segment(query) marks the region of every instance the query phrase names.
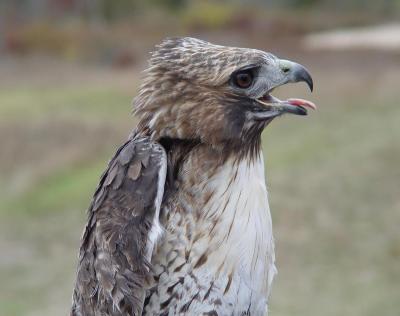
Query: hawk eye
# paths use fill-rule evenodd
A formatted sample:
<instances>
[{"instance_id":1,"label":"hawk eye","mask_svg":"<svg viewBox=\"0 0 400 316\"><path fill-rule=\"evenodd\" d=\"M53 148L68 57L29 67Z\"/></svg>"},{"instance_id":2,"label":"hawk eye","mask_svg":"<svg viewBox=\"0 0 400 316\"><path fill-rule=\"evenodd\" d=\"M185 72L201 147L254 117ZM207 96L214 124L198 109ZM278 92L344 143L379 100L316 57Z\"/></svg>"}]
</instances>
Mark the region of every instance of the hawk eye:
<instances>
[{"instance_id":1,"label":"hawk eye","mask_svg":"<svg viewBox=\"0 0 400 316\"><path fill-rule=\"evenodd\" d=\"M245 70L235 73L233 79L233 83L238 87L243 89L248 88L252 85L254 76L252 70Z\"/></svg>"}]
</instances>

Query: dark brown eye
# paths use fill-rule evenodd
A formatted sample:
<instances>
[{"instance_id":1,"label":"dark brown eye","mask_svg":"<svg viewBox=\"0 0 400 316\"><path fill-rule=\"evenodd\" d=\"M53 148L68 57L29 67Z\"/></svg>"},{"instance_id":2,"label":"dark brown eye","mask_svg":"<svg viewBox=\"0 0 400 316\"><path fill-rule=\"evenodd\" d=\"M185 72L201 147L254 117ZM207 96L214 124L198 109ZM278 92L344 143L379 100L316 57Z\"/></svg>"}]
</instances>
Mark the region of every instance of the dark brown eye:
<instances>
[{"instance_id":1,"label":"dark brown eye","mask_svg":"<svg viewBox=\"0 0 400 316\"><path fill-rule=\"evenodd\" d=\"M252 85L253 81L253 73L249 70L245 70L247 71L242 71L235 74L233 80L234 84L238 87L243 89L248 88Z\"/></svg>"}]
</instances>

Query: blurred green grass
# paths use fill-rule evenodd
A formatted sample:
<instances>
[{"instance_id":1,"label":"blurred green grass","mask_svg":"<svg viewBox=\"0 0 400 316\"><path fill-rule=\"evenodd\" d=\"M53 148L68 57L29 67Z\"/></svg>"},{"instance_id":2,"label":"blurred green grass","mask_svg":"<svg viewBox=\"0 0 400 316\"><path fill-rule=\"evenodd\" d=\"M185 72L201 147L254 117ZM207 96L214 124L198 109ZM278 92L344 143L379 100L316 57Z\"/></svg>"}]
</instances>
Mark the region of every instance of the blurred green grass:
<instances>
[{"instance_id":1,"label":"blurred green grass","mask_svg":"<svg viewBox=\"0 0 400 316\"><path fill-rule=\"evenodd\" d=\"M38 158L43 161L50 160L56 160L59 156L51 157L51 153L46 151L46 141L50 138L54 139L47 146L56 145L61 147L56 149L62 155L72 148L63 148L64 142L76 142L80 135L73 130L80 126L87 126L83 133L93 133L91 139L97 143L83 144L89 152L95 150L95 156L73 159L57 167L50 173L33 180L29 187L16 194L9 191L6 184L11 179L3 178L0 184L4 189L0 195L0 207L1 213L22 212L27 216L34 214L68 208L84 208L87 204L87 199L96 184L96 180L105 166L110 152L117 144L110 145L110 136L115 142L115 135L120 126L114 127L115 121L109 121L110 116L124 126L132 123L129 114L130 109L131 95L120 90L87 86L81 87L16 88L0 90L0 122L9 134L23 130L20 140L31 144L20 144L21 146L36 145L44 148ZM23 157L21 165L13 165L13 161L8 161L11 169L3 170L5 174L14 175L22 168L35 169L34 162L28 157ZM98 126L107 126L108 129L98 131ZM14 154L19 156L19 151L17 147ZM84 151L85 147L76 149Z\"/></svg>"},{"instance_id":2,"label":"blurred green grass","mask_svg":"<svg viewBox=\"0 0 400 316\"><path fill-rule=\"evenodd\" d=\"M70 208L83 209L88 202L88 198L97 184L97 178L105 168L105 157L101 157L103 158L100 163L93 162L89 162L85 165L79 166L69 166L39 181L33 187L22 194L4 201L0 206L4 210L15 213L17 210L20 216L34 216L41 213L52 212L55 210L62 210Z\"/></svg>"},{"instance_id":3,"label":"blurred green grass","mask_svg":"<svg viewBox=\"0 0 400 316\"><path fill-rule=\"evenodd\" d=\"M400 148L398 144L400 108L397 103L400 93L391 83L399 79L397 65L390 65L370 81L368 77L348 76L344 85L342 71L326 71L326 64L314 61L315 82L319 83L315 96L304 95L303 87L286 87L280 91L284 97L296 95L311 98L319 105L319 110L304 118L286 116L272 123L265 132L263 140L266 159L266 168L276 241L278 275L275 281L270 306L271 315L398 315L400 284L400 237L397 230L400 220L399 167ZM5 176L0 180L0 249L5 256L0 259L0 315L55 315L69 308L80 235L85 222L85 212L101 174L118 145L122 143L134 125L134 120L129 114L132 93L106 83L93 87L88 81L73 85L32 88L0 89L0 114L2 150L12 154L1 156Z\"/></svg>"},{"instance_id":4,"label":"blurred green grass","mask_svg":"<svg viewBox=\"0 0 400 316\"><path fill-rule=\"evenodd\" d=\"M0 249L4 249L5 257L0 260L0 277L3 281L0 287L0 315L55 315L60 313L60 305L65 312L69 305L79 238L85 217L85 212L100 176L113 152L125 135L127 124L133 124L133 119L129 116L131 95L118 89L93 87L91 84L63 87L62 85L26 88L21 87L0 89L0 122L2 129L1 135L3 150L12 152L1 157L4 176L0 182L0 226L1 234ZM28 176L24 176L24 170L34 170ZM86 152L90 154L76 155L76 152ZM24 182L23 186L19 189L19 182ZM43 172L34 172L42 168ZM23 177L18 180L20 172Z\"/></svg>"},{"instance_id":5,"label":"blurred green grass","mask_svg":"<svg viewBox=\"0 0 400 316\"><path fill-rule=\"evenodd\" d=\"M86 87L80 88L76 87L59 88L50 87L40 88L27 88L15 87L11 89L0 90L0 98L1 102L0 111L0 115L2 119L13 120L15 119L20 120L26 119L27 120L38 119L55 114L59 116L79 118L79 120L87 119L92 121L107 118L111 115L118 117L126 115L127 106L130 101L130 96L121 92L110 89L106 87Z\"/></svg>"}]
</instances>

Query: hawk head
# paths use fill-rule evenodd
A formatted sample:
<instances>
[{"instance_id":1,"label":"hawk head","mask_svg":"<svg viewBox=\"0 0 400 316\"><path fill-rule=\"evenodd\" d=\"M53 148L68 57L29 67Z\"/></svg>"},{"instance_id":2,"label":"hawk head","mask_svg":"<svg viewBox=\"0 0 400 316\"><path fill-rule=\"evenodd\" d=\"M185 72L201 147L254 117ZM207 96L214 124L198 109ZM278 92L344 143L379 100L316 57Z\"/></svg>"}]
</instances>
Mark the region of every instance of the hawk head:
<instances>
[{"instance_id":1,"label":"hawk head","mask_svg":"<svg viewBox=\"0 0 400 316\"><path fill-rule=\"evenodd\" d=\"M308 71L302 65L286 60L282 60L269 53L254 49L219 46L193 38L169 38L158 45L152 54L149 67L145 72L144 80L134 104L136 114L139 118L138 128L151 135L155 139L168 138L186 140L195 140L219 148L253 152L259 148L262 129L276 117L286 113L301 115L307 115L305 107L316 108L310 101L298 99L279 100L270 94L273 89L287 83L304 81L313 90L313 81Z\"/></svg>"}]
</instances>

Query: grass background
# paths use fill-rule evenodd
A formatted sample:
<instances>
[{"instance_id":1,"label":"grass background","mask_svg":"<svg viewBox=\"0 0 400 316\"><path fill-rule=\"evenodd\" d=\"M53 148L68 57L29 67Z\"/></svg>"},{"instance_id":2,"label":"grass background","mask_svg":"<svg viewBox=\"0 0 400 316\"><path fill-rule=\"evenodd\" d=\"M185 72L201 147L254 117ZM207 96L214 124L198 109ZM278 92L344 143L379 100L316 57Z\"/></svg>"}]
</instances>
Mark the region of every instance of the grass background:
<instances>
[{"instance_id":1,"label":"grass background","mask_svg":"<svg viewBox=\"0 0 400 316\"><path fill-rule=\"evenodd\" d=\"M400 54L368 51L350 52L310 52L289 43L264 42L256 37L246 38L235 32L226 37L216 34L208 36L218 42L261 48L307 65L314 77L316 91L310 96L303 85L285 86L275 93L282 98L296 96L312 99L318 106L318 110L305 117L286 116L275 121L267 128L263 136L267 176L276 242L278 275L274 284L270 307L271 315L328 315L398 315L400 308L400 233L400 173L399 162L400 108L399 104ZM123 68L35 56L20 58L3 58L0 62L0 254L0 315L52 315L67 314L71 299L79 241L86 217L85 212L100 175L116 149L125 139L135 124L130 105L137 88L143 63Z\"/></svg>"}]
</instances>

